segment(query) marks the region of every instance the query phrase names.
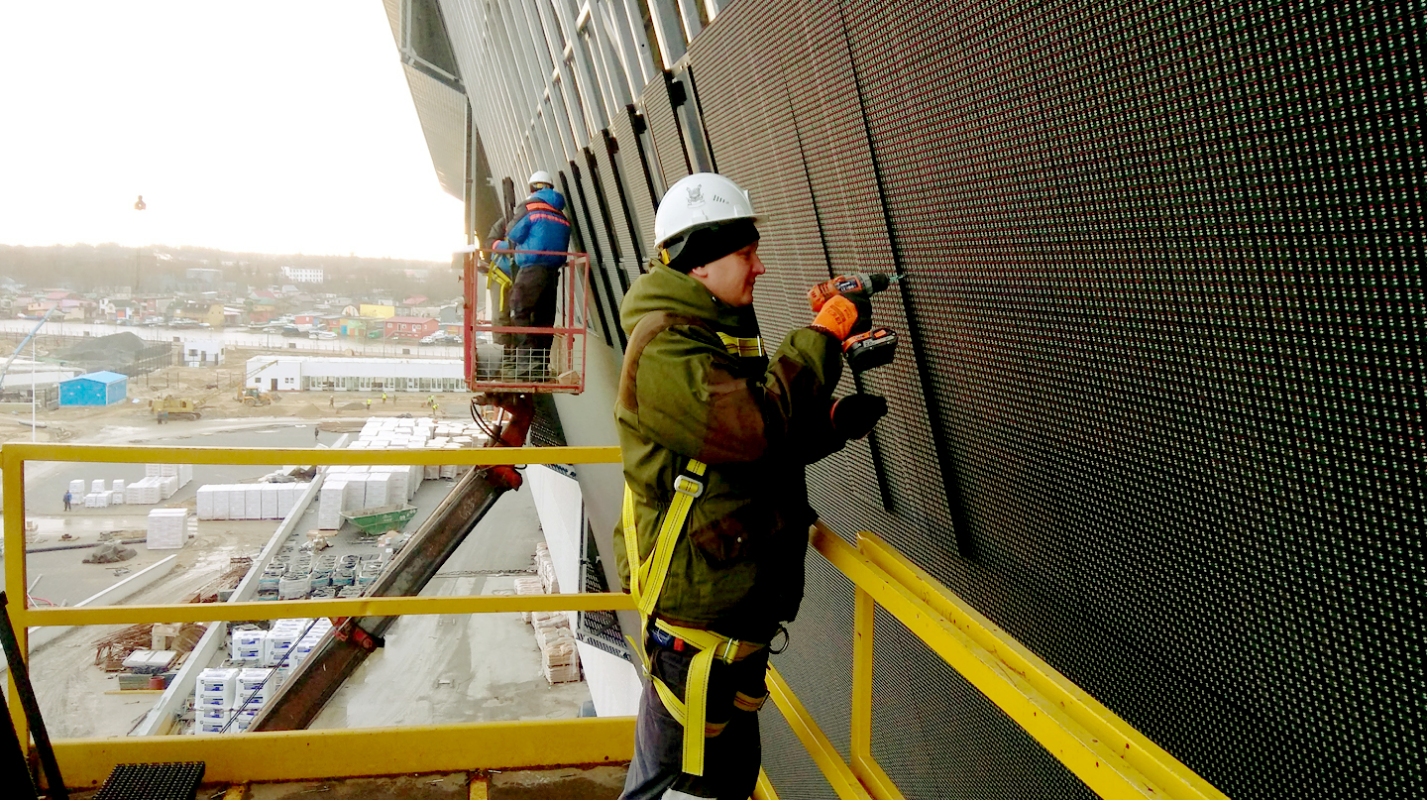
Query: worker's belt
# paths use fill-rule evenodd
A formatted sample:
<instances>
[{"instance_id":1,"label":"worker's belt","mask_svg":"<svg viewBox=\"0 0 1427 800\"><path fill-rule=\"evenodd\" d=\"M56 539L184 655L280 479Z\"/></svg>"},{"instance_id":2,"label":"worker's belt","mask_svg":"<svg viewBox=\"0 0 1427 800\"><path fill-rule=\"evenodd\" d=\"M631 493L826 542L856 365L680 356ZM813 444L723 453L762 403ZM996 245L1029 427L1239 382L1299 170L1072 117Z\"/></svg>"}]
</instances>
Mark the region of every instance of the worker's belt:
<instances>
[{"instance_id":1,"label":"worker's belt","mask_svg":"<svg viewBox=\"0 0 1427 800\"><path fill-rule=\"evenodd\" d=\"M641 561L633 495L627 483L624 495L622 520L631 590L639 612L655 642L681 652L687 649L698 650L688 665L684 701L652 672L648 654L636 643L635 649L641 656L646 673L668 712L688 731L703 729L704 737L683 736L682 771L692 775L704 775L704 739L721 733L726 723L708 723L707 718L707 697L712 666L715 660L730 664L740 661L766 647L766 643L746 642L729 638L712 631L675 625L659 618L648 624L663 588L676 544L685 527L693 502L704 493L707 464L691 458L687 466L674 480L675 496L659 526L654 549L648 561ZM756 711L766 699L740 693L735 699L735 708Z\"/></svg>"}]
</instances>

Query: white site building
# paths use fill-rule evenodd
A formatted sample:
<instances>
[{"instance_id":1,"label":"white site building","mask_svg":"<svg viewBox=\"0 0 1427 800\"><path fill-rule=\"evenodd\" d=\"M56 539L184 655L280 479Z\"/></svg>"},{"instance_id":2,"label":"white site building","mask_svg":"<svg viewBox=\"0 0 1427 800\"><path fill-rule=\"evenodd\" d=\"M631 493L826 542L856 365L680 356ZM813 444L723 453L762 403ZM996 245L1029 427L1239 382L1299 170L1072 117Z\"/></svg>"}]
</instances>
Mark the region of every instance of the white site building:
<instances>
[{"instance_id":1,"label":"white site building","mask_svg":"<svg viewBox=\"0 0 1427 800\"><path fill-rule=\"evenodd\" d=\"M221 366L223 359L224 343L221 338L186 338L181 341L182 349L182 361L185 366L198 367Z\"/></svg>"},{"instance_id":2,"label":"white site building","mask_svg":"<svg viewBox=\"0 0 1427 800\"><path fill-rule=\"evenodd\" d=\"M247 360L247 386L267 391L380 391L449 392L466 390L463 361L457 359L342 358L319 357L259 356Z\"/></svg>"},{"instance_id":3,"label":"white site building","mask_svg":"<svg viewBox=\"0 0 1427 800\"><path fill-rule=\"evenodd\" d=\"M281 272L283 276L294 283L310 283L321 284L324 280L324 268L281 266Z\"/></svg>"}]
</instances>

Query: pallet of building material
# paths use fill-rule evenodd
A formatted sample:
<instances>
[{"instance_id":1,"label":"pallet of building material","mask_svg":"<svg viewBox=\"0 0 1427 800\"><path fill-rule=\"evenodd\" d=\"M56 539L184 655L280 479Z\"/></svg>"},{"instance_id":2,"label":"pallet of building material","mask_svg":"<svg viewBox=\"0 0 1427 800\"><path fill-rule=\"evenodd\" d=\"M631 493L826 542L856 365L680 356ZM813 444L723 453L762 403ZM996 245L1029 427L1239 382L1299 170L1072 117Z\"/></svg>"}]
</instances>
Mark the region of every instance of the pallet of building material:
<instances>
[{"instance_id":1,"label":"pallet of building material","mask_svg":"<svg viewBox=\"0 0 1427 800\"><path fill-rule=\"evenodd\" d=\"M536 595L545 593L541 580L537 577L518 577L514 579L514 588L516 595ZM520 612L523 621L529 623L532 621L532 613L528 611Z\"/></svg>"},{"instance_id":2,"label":"pallet of building material","mask_svg":"<svg viewBox=\"0 0 1427 800\"><path fill-rule=\"evenodd\" d=\"M183 547L186 542L188 509L184 508L175 509L166 508L153 510L149 512L146 546L149 550L178 549Z\"/></svg>"}]
</instances>

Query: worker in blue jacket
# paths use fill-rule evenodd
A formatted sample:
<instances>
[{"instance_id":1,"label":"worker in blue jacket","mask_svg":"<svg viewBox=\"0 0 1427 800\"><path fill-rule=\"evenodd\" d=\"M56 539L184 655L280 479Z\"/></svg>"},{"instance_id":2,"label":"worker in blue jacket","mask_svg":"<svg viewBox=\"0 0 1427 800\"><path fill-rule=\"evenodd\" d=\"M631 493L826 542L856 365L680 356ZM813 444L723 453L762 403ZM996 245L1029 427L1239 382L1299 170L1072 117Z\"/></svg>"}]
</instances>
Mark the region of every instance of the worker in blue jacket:
<instances>
[{"instance_id":1,"label":"worker in blue jacket","mask_svg":"<svg viewBox=\"0 0 1427 800\"><path fill-rule=\"evenodd\" d=\"M547 255L521 251L515 255L517 270L510 296L511 326L528 328L550 328L554 325L560 270L566 262L571 232L570 221L564 216L565 198L555 190L549 173L542 170L531 175L528 183L531 194L523 203L523 209L507 231L506 240L515 250L544 251ZM547 376L548 351L553 340L552 333L523 333L514 335L515 359L506 358L506 366L513 367L513 374L506 373L503 377L518 380L544 380Z\"/></svg>"}]
</instances>

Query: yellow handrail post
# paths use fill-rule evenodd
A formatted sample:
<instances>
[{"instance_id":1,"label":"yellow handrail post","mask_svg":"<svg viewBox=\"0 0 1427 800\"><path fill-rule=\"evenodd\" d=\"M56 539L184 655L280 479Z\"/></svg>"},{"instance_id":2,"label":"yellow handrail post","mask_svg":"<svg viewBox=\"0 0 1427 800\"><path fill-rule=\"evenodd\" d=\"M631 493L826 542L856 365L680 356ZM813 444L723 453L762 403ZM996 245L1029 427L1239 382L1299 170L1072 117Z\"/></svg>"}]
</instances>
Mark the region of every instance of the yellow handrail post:
<instances>
[{"instance_id":1,"label":"yellow handrail post","mask_svg":"<svg viewBox=\"0 0 1427 800\"><path fill-rule=\"evenodd\" d=\"M814 722L804 706L775 668L769 665L767 679L770 697L788 722L794 733L798 737L841 800L873 800L827 737Z\"/></svg>"},{"instance_id":2,"label":"yellow handrail post","mask_svg":"<svg viewBox=\"0 0 1427 800\"><path fill-rule=\"evenodd\" d=\"M903 800L903 795L871 754L871 740L873 701L875 602L870 594L860 587L855 586L853 623L854 628L851 723L850 740L850 768L870 794L878 800ZM836 535L819 521L818 530L827 535Z\"/></svg>"},{"instance_id":3,"label":"yellow handrail post","mask_svg":"<svg viewBox=\"0 0 1427 800\"><path fill-rule=\"evenodd\" d=\"M24 461L9 444L0 449L0 486L3 490L3 534L5 546L5 587L12 624L19 651L28 654L27 609L27 574L25 533ZM19 699L14 674L15 665L7 673L8 710L23 753L28 754L30 741L28 722Z\"/></svg>"}]
</instances>

